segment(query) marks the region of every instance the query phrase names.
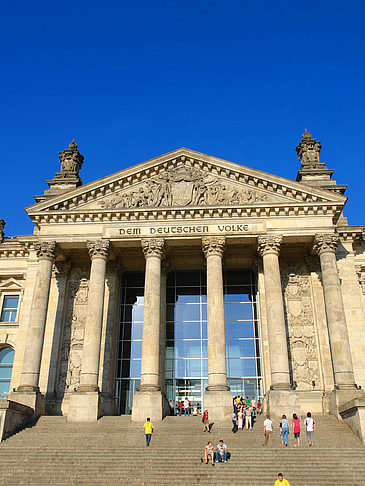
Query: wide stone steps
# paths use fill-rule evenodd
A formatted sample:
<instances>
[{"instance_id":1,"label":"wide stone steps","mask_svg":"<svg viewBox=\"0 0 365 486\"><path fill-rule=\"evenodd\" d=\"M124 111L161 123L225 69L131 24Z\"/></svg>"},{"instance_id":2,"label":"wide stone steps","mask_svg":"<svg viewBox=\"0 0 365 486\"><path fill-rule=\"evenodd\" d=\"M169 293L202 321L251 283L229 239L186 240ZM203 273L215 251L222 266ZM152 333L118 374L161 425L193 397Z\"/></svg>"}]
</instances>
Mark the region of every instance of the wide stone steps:
<instances>
[{"instance_id":1,"label":"wide stone steps","mask_svg":"<svg viewBox=\"0 0 365 486\"><path fill-rule=\"evenodd\" d=\"M146 448L141 424L133 424L128 417L104 417L96 423L88 424L67 423L64 417L41 417L35 426L24 430L0 444L0 484L9 486L62 485L112 486L206 484L246 484L261 486L272 485L279 471L283 472L293 486L306 486L342 484L351 485L365 485L365 447L346 425L329 416L317 417L316 445L313 449L307 446L305 435L303 431L301 448L293 448L293 437L289 439L290 447L282 449L278 425L274 429L274 445L271 449L262 447L263 437L263 418L259 418L252 431L239 431L236 435L231 432L231 422L215 424L210 435L202 432L202 424L199 417L167 417L162 423L156 424L150 448ZM214 467L199 463L205 445L210 439L215 445L221 437L227 443L233 456L228 464L218 464Z\"/></svg>"}]
</instances>

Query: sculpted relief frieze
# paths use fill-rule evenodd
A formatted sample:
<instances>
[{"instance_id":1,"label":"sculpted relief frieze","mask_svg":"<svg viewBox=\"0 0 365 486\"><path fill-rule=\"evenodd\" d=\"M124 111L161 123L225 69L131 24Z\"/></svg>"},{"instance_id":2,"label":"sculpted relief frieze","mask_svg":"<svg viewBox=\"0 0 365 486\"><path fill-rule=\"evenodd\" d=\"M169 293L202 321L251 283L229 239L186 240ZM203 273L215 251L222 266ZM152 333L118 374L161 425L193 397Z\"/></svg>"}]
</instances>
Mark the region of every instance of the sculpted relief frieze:
<instances>
[{"instance_id":1,"label":"sculpted relief frieze","mask_svg":"<svg viewBox=\"0 0 365 486\"><path fill-rule=\"evenodd\" d=\"M188 206L210 206L219 204L228 205L238 205L253 204L257 202L268 202L270 197L249 188L243 189L241 185L235 184L230 181L225 181L202 170L188 166L183 165L158 175L139 185L138 189L127 190L105 199L100 202L100 207L105 209L110 208L132 208L155 207Z\"/></svg>"},{"instance_id":2,"label":"sculpted relief frieze","mask_svg":"<svg viewBox=\"0 0 365 486\"><path fill-rule=\"evenodd\" d=\"M314 320L311 299L311 294L310 277L309 272L305 264L284 264L282 267L282 281L289 341L289 350L293 380L297 385L297 390L311 390L316 388L320 388L320 378L318 358L318 352L315 333Z\"/></svg>"},{"instance_id":3,"label":"sculpted relief frieze","mask_svg":"<svg viewBox=\"0 0 365 486\"><path fill-rule=\"evenodd\" d=\"M83 347L84 333L86 315L88 299L89 281L89 271L81 269L74 269L71 273L67 288L66 301L66 310L62 340L61 356L60 371L58 385L58 393L62 394L68 391L72 391L79 386L80 379L82 351Z\"/></svg>"}]
</instances>

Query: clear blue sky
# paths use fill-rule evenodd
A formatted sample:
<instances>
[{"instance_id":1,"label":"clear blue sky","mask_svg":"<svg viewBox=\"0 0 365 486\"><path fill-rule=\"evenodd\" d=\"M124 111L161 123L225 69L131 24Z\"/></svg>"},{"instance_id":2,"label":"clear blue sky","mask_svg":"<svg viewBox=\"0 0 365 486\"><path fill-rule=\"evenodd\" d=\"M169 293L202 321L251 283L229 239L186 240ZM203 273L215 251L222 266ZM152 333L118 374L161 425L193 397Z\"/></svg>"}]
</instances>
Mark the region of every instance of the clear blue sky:
<instances>
[{"instance_id":1,"label":"clear blue sky","mask_svg":"<svg viewBox=\"0 0 365 486\"><path fill-rule=\"evenodd\" d=\"M0 159L1 167L0 216L6 220L6 236L31 233L34 228L23 208L33 203L33 194L42 194L47 187L46 183L59 169L58 155L74 136L86 161L80 174L85 183L183 146L295 180L299 164L295 149L305 127L323 144L321 160L334 170L336 182L349 184L346 215L350 224L365 224L363 212L363 174L365 118L365 1L241 1L190 0L34 2L13 0L1 3L0 38L1 132Z\"/></svg>"}]
</instances>

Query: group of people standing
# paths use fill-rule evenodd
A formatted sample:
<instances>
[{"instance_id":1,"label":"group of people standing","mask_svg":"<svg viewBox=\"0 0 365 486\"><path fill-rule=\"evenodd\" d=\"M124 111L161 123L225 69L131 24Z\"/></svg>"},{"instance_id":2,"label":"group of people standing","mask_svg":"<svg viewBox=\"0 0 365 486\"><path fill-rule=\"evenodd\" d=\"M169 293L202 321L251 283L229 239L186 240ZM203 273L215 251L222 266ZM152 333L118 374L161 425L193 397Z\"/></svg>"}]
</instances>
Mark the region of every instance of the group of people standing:
<instances>
[{"instance_id":1,"label":"group of people standing","mask_svg":"<svg viewBox=\"0 0 365 486\"><path fill-rule=\"evenodd\" d=\"M289 443L289 435L291 432L291 427L290 422L286 415L282 415L279 425L282 447L288 447ZM316 428L316 424L309 411L303 423L306 431L307 440L310 447L314 445L314 432ZM294 413L291 421L293 429L294 439L294 447L300 447L301 419ZM264 435L265 437L263 446L267 446L269 442L272 446L273 423L267 415L264 424Z\"/></svg>"},{"instance_id":2,"label":"group of people standing","mask_svg":"<svg viewBox=\"0 0 365 486\"><path fill-rule=\"evenodd\" d=\"M189 401L187 397L183 400L180 399L177 404L177 408L176 413L177 414L181 416L184 413L185 416L189 416L191 413L194 417L200 414L200 412L197 405L195 403L192 408L191 405L190 399ZM170 400L170 415L174 416L175 414L175 407L174 400Z\"/></svg>"},{"instance_id":3,"label":"group of people standing","mask_svg":"<svg viewBox=\"0 0 365 486\"><path fill-rule=\"evenodd\" d=\"M261 402L252 397L251 401L247 396L245 400L241 397L234 397L233 402L233 411L231 415L231 418L233 426L232 432L235 433L239 430L243 430L244 426L247 430L253 428L254 419L256 418L257 414L261 414Z\"/></svg>"}]
</instances>

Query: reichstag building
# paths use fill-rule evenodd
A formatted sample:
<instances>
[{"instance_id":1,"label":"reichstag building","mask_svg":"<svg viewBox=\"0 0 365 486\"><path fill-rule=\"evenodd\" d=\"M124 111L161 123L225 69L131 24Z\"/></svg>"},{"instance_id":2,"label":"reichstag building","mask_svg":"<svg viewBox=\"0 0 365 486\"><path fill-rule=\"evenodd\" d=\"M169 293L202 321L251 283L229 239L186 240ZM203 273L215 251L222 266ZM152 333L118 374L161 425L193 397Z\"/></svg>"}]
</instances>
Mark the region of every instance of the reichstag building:
<instances>
[{"instance_id":1,"label":"reichstag building","mask_svg":"<svg viewBox=\"0 0 365 486\"><path fill-rule=\"evenodd\" d=\"M330 169L319 159L321 144L305 131L296 149L299 161L296 181L182 148L84 185L79 175L84 160L74 140L60 155L60 169L48 183L49 188L35 198L36 203L25 209L35 225L33 235L6 237L4 219L0 226L0 385L2 413L15 423L24 409L38 415L66 415L69 421L93 421L104 415L130 414L133 421L144 421L147 415L157 422L168 413L168 403L187 396L192 403L208 409L213 420L228 419L235 394L259 398L270 415L297 412L331 413L345 420L360 435L365 422L365 402L361 386L365 386L364 296L365 292L365 235L363 226L349 226L343 214L346 185L337 184Z\"/></svg>"}]
</instances>

